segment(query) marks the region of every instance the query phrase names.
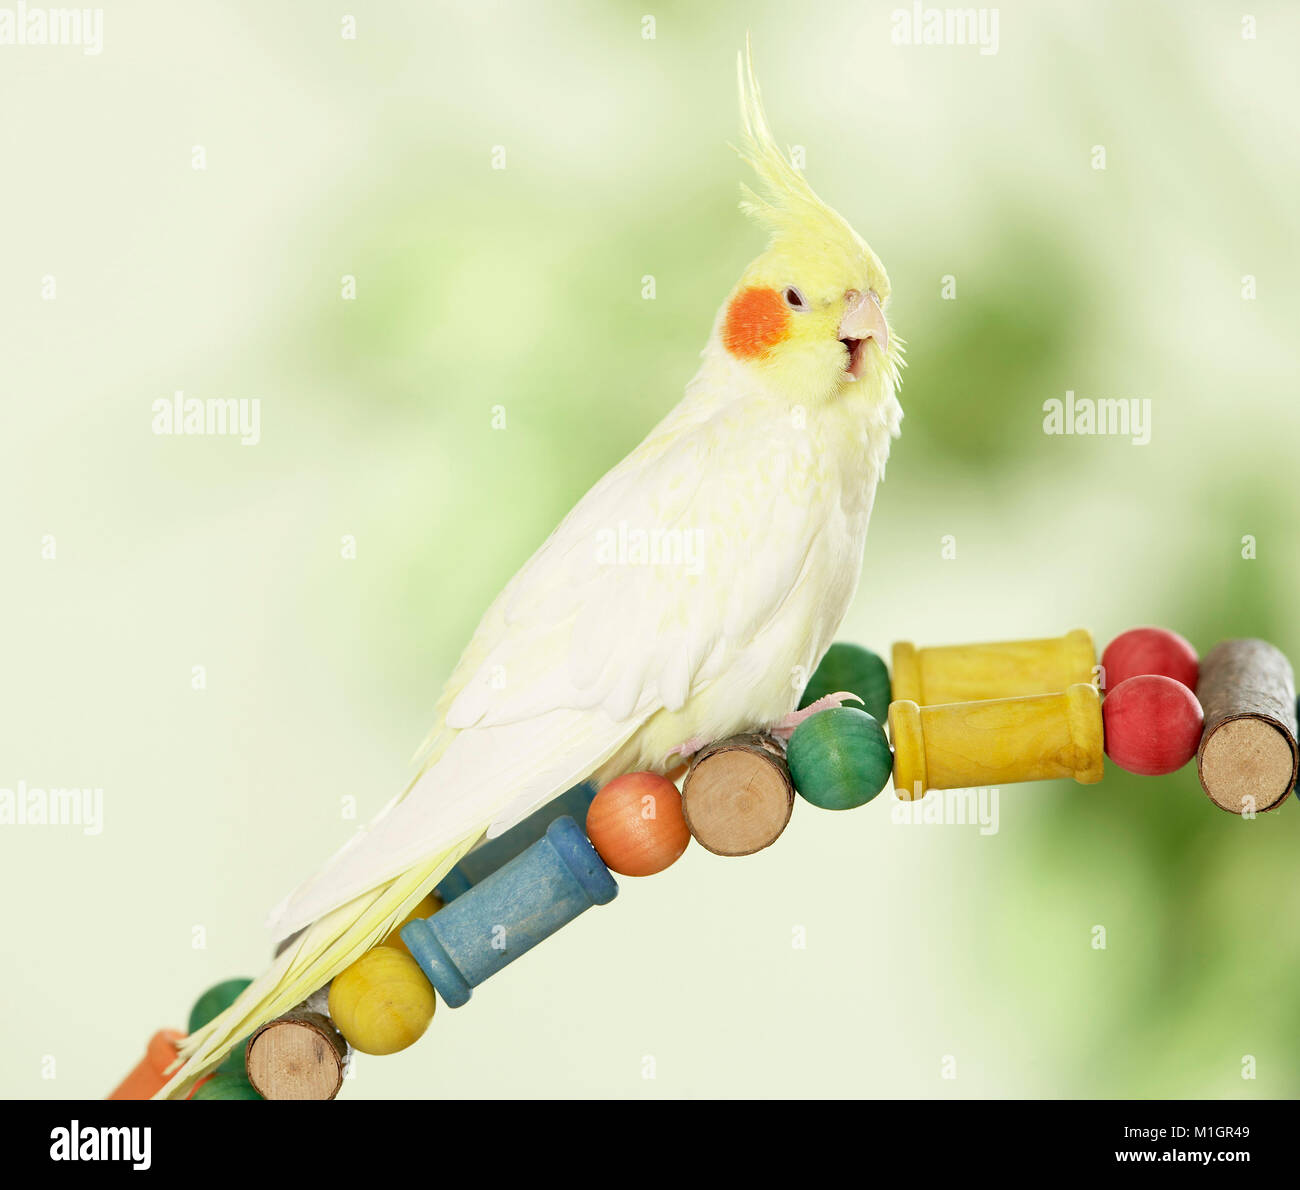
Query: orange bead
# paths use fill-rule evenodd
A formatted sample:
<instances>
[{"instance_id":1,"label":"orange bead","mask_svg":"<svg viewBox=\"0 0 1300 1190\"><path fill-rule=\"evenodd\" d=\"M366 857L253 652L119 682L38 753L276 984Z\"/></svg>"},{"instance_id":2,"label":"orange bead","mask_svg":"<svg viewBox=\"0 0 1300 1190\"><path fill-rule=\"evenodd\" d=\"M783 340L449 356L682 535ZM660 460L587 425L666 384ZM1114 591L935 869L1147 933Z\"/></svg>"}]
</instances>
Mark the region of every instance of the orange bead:
<instances>
[{"instance_id":1,"label":"orange bead","mask_svg":"<svg viewBox=\"0 0 1300 1190\"><path fill-rule=\"evenodd\" d=\"M607 866L614 872L628 876L654 875L669 867L683 854L690 840L690 834L682 814L680 795L671 781L655 773L639 772L624 775L611 781L597 794L588 811L586 829L591 842Z\"/></svg>"},{"instance_id":2,"label":"orange bead","mask_svg":"<svg viewBox=\"0 0 1300 1190\"><path fill-rule=\"evenodd\" d=\"M116 1089L106 1097L110 1100L148 1100L170 1080L164 1072L178 1055L178 1043L185 1035L178 1030L163 1029L155 1033L148 1042L145 1055L131 1072Z\"/></svg>"}]
</instances>

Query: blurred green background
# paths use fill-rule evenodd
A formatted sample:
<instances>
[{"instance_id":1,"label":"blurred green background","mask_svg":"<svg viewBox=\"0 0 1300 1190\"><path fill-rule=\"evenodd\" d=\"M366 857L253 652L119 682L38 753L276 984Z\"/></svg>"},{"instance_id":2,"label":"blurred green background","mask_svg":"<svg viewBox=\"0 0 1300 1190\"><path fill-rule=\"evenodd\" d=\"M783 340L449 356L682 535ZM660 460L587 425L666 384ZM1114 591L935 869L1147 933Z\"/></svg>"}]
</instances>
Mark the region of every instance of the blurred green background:
<instances>
[{"instance_id":1,"label":"blurred green background","mask_svg":"<svg viewBox=\"0 0 1300 1190\"><path fill-rule=\"evenodd\" d=\"M1227 635L1262 635L1300 659L1295 621L1297 378L1300 10L1259 2L1252 40L1234 4L999 4L999 48L893 45L893 4L349 4L357 39L341 37L341 13L306 3L171 4L107 4L103 50L3 47L0 441L0 783L103 787L105 829L1 827L4 1096L102 1096L209 983L262 968L269 955L262 914L400 788L443 679L489 600L576 499L678 399L726 290L762 244L737 212L735 54L749 28L777 138L805 149L809 180L871 242L893 276L893 323L909 342L904 431L879 494L859 596L841 635L874 648L1093 630L1099 645L1137 623L1173 626L1203 651ZM636 882L489 984L403 1055L359 1060L347 1096L1284 1096L1300 1094L1300 891L1295 800L1251 823L1222 814L1200 791L1193 770L1146 780L1111 769L1099 787L1054 783L1003 789L998 832L891 824L888 797L838 819L801 804L779 846L736 862L693 849L662 877ZM173 393L261 400L261 443L153 435L151 404ZM1042 402L1065 394L1151 400L1152 442L1043 435Z\"/></svg>"}]
</instances>

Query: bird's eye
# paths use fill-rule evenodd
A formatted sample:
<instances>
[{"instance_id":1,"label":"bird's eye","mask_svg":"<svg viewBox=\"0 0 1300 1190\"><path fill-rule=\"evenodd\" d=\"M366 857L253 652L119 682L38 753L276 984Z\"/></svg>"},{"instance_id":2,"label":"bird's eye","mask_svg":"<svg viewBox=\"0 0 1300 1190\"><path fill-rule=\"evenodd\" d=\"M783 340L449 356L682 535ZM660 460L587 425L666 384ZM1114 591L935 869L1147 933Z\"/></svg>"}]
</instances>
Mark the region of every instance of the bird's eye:
<instances>
[{"instance_id":1,"label":"bird's eye","mask_svg":"<svg viewBox=\"0 0 1300 1190\"><path fill-rule=\"evenodd\" d=\"M792 286L787 286L783 292L783 296L786 303L792 310L803 312L809 308L803 295L799 289Z\"/></svg>"}]
</instances>

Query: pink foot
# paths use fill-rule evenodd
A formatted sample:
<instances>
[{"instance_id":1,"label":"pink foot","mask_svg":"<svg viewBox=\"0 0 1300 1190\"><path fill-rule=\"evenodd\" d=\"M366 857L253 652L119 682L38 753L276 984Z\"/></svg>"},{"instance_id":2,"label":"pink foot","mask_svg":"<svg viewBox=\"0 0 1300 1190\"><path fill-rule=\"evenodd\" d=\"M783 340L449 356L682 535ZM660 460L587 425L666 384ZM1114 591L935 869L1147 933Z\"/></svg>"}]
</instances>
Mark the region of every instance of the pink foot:
<instances>
[{"instance_id":1,"label":"pink foot","mask_svg":"<svg viewBox=\"0 0 1300 1190\"><path fill-rule=\"evenodd\" d=\"M841 707L845 701L852 700L862 705L863 700L853 692L842 691L827 695L818 699L807 707L790 713L779 722L768 729L770 734L787 742L794 731L803 721L822 710Z\"/></svg>"},{"instance_id":2,"label":"pink foot","mask_svg":"<svg viewBox=\"0 0 1300 1190\"><path fill-rule=\"evenodd\" d=\"M670 750L665 759L670 760L676 756L680 756L684 759L688 759L711 741L704 737L692 737L686 741Z\"/></svg>"}]
</instances>

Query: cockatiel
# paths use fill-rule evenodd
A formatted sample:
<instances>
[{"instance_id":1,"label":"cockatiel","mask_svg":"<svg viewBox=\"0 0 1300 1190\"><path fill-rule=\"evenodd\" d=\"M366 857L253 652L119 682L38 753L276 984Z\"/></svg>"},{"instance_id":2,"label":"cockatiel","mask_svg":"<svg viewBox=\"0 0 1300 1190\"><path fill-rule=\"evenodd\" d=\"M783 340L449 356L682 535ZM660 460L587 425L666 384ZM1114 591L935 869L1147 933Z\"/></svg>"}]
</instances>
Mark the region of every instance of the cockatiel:
<instances>
[{"instance_id":1,"label":"cockatiel","mask_svg":"<svg viewBox=\"0 0 1300 1190\"><path fill-rule=\"evenodd\" d=\"M179 1095L254 1029L298 1004L385 938L473 844L506 829L582 779L597 784L634 769L664 772L704 743L739 732L793 723L802 686L832 641L856 590L874 493L903 413L896 398L902 347L883 314L891 286L881 262L844 219L820 200L775 144L764 115L750 59L739 67L743 133L738 153L758 173L758 190L743 186L741 208L769 234L768 247L745 271L719 311L699 369L678 405L581 500L490 606L444 689L417 779L322 869L273 910L270 924L278 940L294 936L272 965L227 1011L183 1041L181 1065L160 1095ZM609 557L610 536L633 533L650 544L643 559Z\"/></svg>"}]
</instances>

